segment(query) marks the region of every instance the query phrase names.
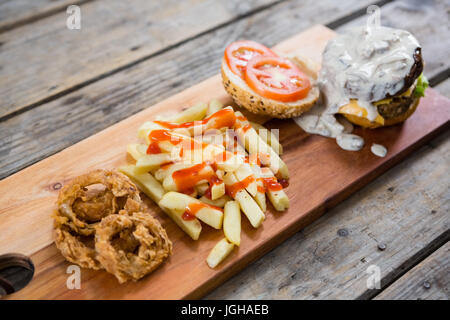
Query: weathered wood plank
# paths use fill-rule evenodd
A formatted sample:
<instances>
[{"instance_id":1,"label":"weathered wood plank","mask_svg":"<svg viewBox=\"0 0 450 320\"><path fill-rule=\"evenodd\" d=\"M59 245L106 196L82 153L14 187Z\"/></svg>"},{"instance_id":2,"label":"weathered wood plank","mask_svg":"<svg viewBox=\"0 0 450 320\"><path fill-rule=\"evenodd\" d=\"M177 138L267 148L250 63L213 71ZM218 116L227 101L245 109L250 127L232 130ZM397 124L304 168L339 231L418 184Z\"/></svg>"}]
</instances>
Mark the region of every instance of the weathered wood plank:
<instances>
[{"instance_id":1,"label":"weathered wood plank","mask_svg":"<svg viewBox=\"0 0 450 320\"><path fill-rule=\"evenodd\" d=\"M57 256L36 267L39 274L27 288L11 298L116 298L195 298L201 296L255 259L268 251L331 208L406 157L438 133L450 127L450 100L429 89L418 110L404 125L381 129L377 131L357 129L356 133L364 137L367 144L360 152L348 152L341 149L332 140L303 133L291 120L268 121L269 128L281 128L280 141L285 146L283 159L295 176L286 192L290 198L290 209L283 213L276 213L270 205L262 228L256 230L247 223L243 223L243 241L238 251L227 259L227 263L214 270L205 265L204 257L223 233L211 229L202 233L202 240L194 244L184 233L158 209L151 212L166 221L165 225L174 244L175 253L166 264L142 281L118 287L109 274L87 272L88 281L84 280L81 290L67 290L65 266ZM185 101L197 102L200 96L209 99L216 98L226 103L232 102L220 84L220 76L217 75L175 96L122 121L91 137L0 182L0 189L5 191L0 202L0 249L39 255L44 252L53 255L54 249L49 212L53 209L58 185L90 169L118 167L127 160L123 148L135 136L135 130L143 121L163 112L177 112ZM279 44L276 48L283 52L295 52L301 43L312 43L308 49L304 47L302 52L318 63L324 46L335 33L322 26L316 26L291 39ZM390 150L385 158L374 157L369 146L374 142L381 143ZM1 241L2 237L10 241Z\"/></svg>"},{"instance_id":2,"label":"weathered wood plank","mask_svg":"<svg viewBox=\"0 0 450 320\"><path fill-rule=\"evenodd\" d=\"M274 3L276 0L250 1L243 2L239 1L198 0L182 1L171 0L162 2L158 1L135 0L131 3L119 0L95 1L81 5L81 30L68 30L65 25L67 15L65 11L22 27L0 34L0 66L0 95L2 102L0 118L46 100L51 96L56 96L68 90L72 90L94 79L107 75L113 70L117 70L155 53L163 49L225 23L232 21L237 17Z\"/></svg>"},{"instance_id":3,"label":"weathered wood plank","mask_svg":"<svg viewBox=\"0 0 450 320\"><path fill-rule=\"evenodd\" d=\"M414 300L450 300L450 241L409 271L388 288L375 297L376 300L384 299L393 300L403 299Z\"/></svg>"},{"instance_id":4,"label":"weathered wood plank","mask_svg":"<svg viewBox=\"0 0 450 320\"><path fill-rule=\"evenodd\" d=\"M36 164L18 173L0 181L0 218L0 253L10 251L31 254L52 244L53 240L51 232L52 226L50 214L54 206L54 196L59 190L58 186L63 185L70 179L94 168L116 168L126 163L126 153L124 147L131 142L136 140L136 130L145 121L168 112L173 114L181 111L186 107L183 103L190 105L198 103L200 97L210 100L217 99L229 105L233 100L226 93L222 85L220 76L216 75L188 89L134 115ZM297 44L307 41L312 43L307 56L319 64L321 53L326 42L334 36L334 32L321 25L317 25L305 31L278 44L277 47L284 52L296 52ZM440 117L428 117L422 131L413 131L402 144L397 146L397 150L402 146L413 144L419 137L427 136L442 126L446 126L450 115L443 112ZM448 101L436 94L425 105L429 107L435 105L439 100L447 105ZM296 132L299 130L292 121L287 127ZM292 138L299 138L298 134L289 135L286 128L285 134ZM397 152L393 151L385 161L395 156ZM29 182L32 176L35 182ZM326 190L317 190L326 194ZM373 164L380 162L376 160ZM349 176L344 175L348 180Z\"/></svg>"},{"instance_id":5,"label":"weathered wood plank","mask_svg":"<svg viewBox=\"0 0 450 320\"><path fill-rule=\"evenodd\" d=\"M412 157L383 175L311 225L294 236L207 296L206 299L240 299L273 298L314 299L330 298L339 299L359 297L367 292L365 282L369 276L365 271L369 265L384 261L387 269L386 273L393 271L399 272L398 266L409 267L420 260L420 255L410 261L408 266L403 264L411 256L432 244L441 232L446 232L450 226L448 214L450 209L448 164L450 157L450 134L448 133L431 142ZM435 88L450 95L450 79ZM387 248L383 251L378 250L378 243L386 244ZM403 221L403 216L412 216L409 222ZM441 172L445 173L443 177L439 177ZM439 239L437 245L443 240Z\"/></svg>"},{"instance_id":6,"label":"weathered wood plank","mask_svg":"<svg viewBox=\"0 0 450 320\"><path fill-rule=\"evenodd\" d=\"M283 282L288 284L284 291L290 291L294 292L290 297L299 298L303 296L295 295L295 291L296 290L302 291L301 290L302 281L298 280L297 272L301 274L307 272L311 276L315 274L318 269L320 272L321 264L329 262L333 259L338 262L340 261L343 263L353 263L358 264L358 259L352 260L341 260L341 257L333 258L333 255L341 250L346 254L349 249L345 247L345 239L342 237L338 237L330 242L325 242L322 246L322 240L321 236L314 238L316 240L310 240L310 238L305 240L303 236L295 236L294 238L298 240L301 239L301 242L317 241L317 250L314 242L312 242L313 246L306 247L306 245L301 247L299 246L298 252L304 252L305 248L307 248L311 254L315 251L316 258L316 262L310 268L307 260L303 262L301 259L291 261L289 257L297 253L292 254L292 247L297 247L297 241L293 240L289 240L291 244L291 248L284 247L285 244L283 246L284 248L282 253L280 253L274 257L273 255L271 260L266 260L261 264L260 268L267 268L273 260L279 260L285 264L293 265L297 264L297 268L293 266L277 269L280 263L275 263L273 269L271 266L272 273L266 276L266 279L270 279L274 277L277 273L282 273L279 271L287 269L293 271L292 273L294 280L297 279L294 283L289 284L289 278L287 277L282 279L277 283L276 281L268 282L268 286L272 288L268 291L272 292L276 291L278 284L283 284L282 280ZM448 151L442 151L442 149L448 150L448 135L443 138L438 139L433 143L419 152L419 155L416 154L416 156L408 162L412 166L411 170L416 170L428 166L432 163L434 165L438 164L446 163L441 159L447 159L449 158L441 158L443 152L448 155ZM419 191L420 199L414 201L421 202L428 202L428 206L423 207L419 207L418 211L429 210L432 208L430 212L436 210L434 204L439 204L436 206L438 209L443 205L438 203L442 201L447 201L447 207L443 207L443 210L448 210L448 199L442 198L442 194L436 193L435 191L431 191L431 196L426 184L422 184L424 188L420 189L412 189L406 186L406 182L402 180L404 182L399 184L398 188L402 188L405 190L400 194L400 198L404 201L409 201L405 199L411 194L414 194L414 191ZM331 225L329 220L325 223L316 228L316 233L320 233L322 232L327 233L336 234L337 230L341 229L342 223L344 221L349 221L349 224L353 225L353 222L361 219L361 217L347 217L347 211L352 211L365 209L354 205L350 204L342 209L341 209L339 213L333 210L330 214L333 215L338 215L338 217L335 217L333 225L332 223ZM370 189L371 191L365 194L366 198L368 196L377 199L377 198L381 200L380 203L384 201L390 202L388 197L383 193L390 194L386 187L389 186L393 186L396 180L390 178L393 180L387 179L385 181L386 185L383 183L379 184L372 189ZM366 246L360 251L357 252L361 253L361 259L364 257L366 252L368 252L370 257L374 250L376 253L383 254L390 250L391 244L388 243L388 249L383 252L377 251L376 246L376 242L372 241L373 246ZM431 237L427 236L425 237L419 237L420 244L417 248L413 249L409 248L410 249L409 254L414 256L414 252L420 252L422 249L427 247L426 244L427 241L433 241ZM242 277L239 281L235 282L235 288L239 287L240 281L244 281L246 286L250 282L258 280L259 275L259 271L255 273L255 269L251 269L253 270L248 278ZM405 175L411 177L407 165L406 167L402 165L402 169L397 172L397 168L389 172L385 175ZM251 291L247 291L247 295L241 292L240 295L233 295L229 293L233 291L232 290L228 292L228 296L224 295L225 297L234 298L238 296L251 298L257 296L252 292L259 292L253 287ZM394 264L401 265L402 258L408 260L408 253L403 256L394 255L394 258L388 258L392 260L395 260L389 268L392 268L392 271L396 271ZM418 179L427 179L431 176L433 178L440 175L435 173L435 174L428 172L423 172L419 175L414 175L413 180ZM357 240L352 243L358 243L354 246L359 246L358 241L367 241L373 234L369 235L366 231L364 234L357 236ZM383 222L382 217L385 213L379 211L379 215L376 215L373 220L381 225L386 221ZM413 19L415 25L422 26L429 27L427 23L431 24L433 23L416 19ZM315 291L305 297L315 298L317 296L322 297L321 291ZM365 272L365 268L359 271L363 273L359 276L359 280L364 281L368 275ZM345 266L350 269L347 274L347 279L350 279L350 282L355 280L351 280L352 274L351 272L352 266ZM384 206L380 206L380 204L375 203L375 208L381 211L385 211L386 209ZM443 84L448 84L444 87L447 89L441 89L441 92L449 93L448 88L449 88L448 81ZM415 238L417 231L416 229L411 236L411 233L408 237L408 241ZM331 294L324 294L324 296L339 297L336 290L333 295ZM59 129L62 124L58 124L57 122L53 122L54 127L57 131L59 126ZM135 100L133 95L132 101L142 102L144 99L139 97ZM301 266L308 266L309 271L304 271L298 267ZM339 282L339 279L335 282L328 281L328 285L332 286ZM430 158L426 155L430 152L433 153L439 153ZM411 206L407 211L412 212L416 210L415 206ZM323 281L327 281L327 278L322 278L322 274L318 274L316 279L326 279ZM337 271L328 265L325 267L332 272ZM426 221L419 224L423 226L427 225L428 220L424 220ZM409 229L403 226L402 227L401 231L408 231ZM126 106L126 102L122 101L120 105L122 107ZM448 181L448 176L443 175L444 178L440 177L439 181L446 178ZM266 297L276 297L279 295L275 294L271 295L270 294ZM47 115L51 113L52 109L46 109ZM105 117L108 113L105 109L105 113L99 115ZM420 165L413 166L416 161L420 161ZM346 285L345 288L351 288L346 290L351 290L352 286L350 285ZM373 214L373 210L371 211L367 211L367 215ZM352 228L350 234L353 236L355 232ZM17 124L20 129L21 122L16 122L16 126ZM355 225L356 230L357 227L363 225L363 222L359 225ZM69 139L71 138L68 134L64 138ZM354 274L357 274L357 269L353 269ZM437 232L444 231L445 229L440 230L433 230ZM426 59L431 59L434 57L427 56ZM226 290L227 286L223 289L218 289L221 291ZM440 151L436 151L433 146L435 146ZM86 124L90 124L89 120L86 120ZM365 288L362 282L361 284L361 288ZM197 70L202 71L206 69L204 69L200 68ZM370 205L366 204L365 208L370 207ZM293 291L292 286L297 286ZM386 12L382 12L383 18ZM118 91L119 87L113 87ZM341 230L341 234L345 234L345 232ZM65 118L61 115L60 120ZM172 93L166 92L168 96ZM198 82L194 78L193 82ZM54 136L54 138L58 136L56 133ZM407 213L402 212L402 216ZM374 205L373 200L370 204ZM124 97L122 98L125 100L128 98ZM26 122L23 126L25 127L27 124ZM446 223L448 229L448 220ZM366 262L360 262L366 265ZM415 34L416 32L410 28ZM33 133L32 129L29 133ZM431 158L431 162L427 163ZM390 222L391 224L398 222ZM324 231L320 231L323 227ZM438 65L438 68L443 67ZM191 84L186 84L187 87ZM439 85L438 91L441 87ZM153 97L154 100L158 98ZM356 199L355 203L359 201ZM341 264L336 263L337 266ZM446 24L440 24L441 26ZM169 75L169 81L171 80ZM174 90L173 88L168 90ZM373 187L369 187L365 189L371 188ZM433 223L433 229L435 224ZM257 262L258 265L261 262ZM363 290L359 291L363 293ZM29 123L32 124L31 120ZM419 40L423 42L420 38ZM424 158L427 159L420 160ZM413 251L416 249L418 251ZM296 273L294 276L294 271ZM322 280L317 280L318 282ZM72 144L68 143L67 145ZM419 223L419 220L416 222ZM428 62L428 66L430 65ZM107 101L106 99L103 101ZM42 119L39 121L43 121ZM44 148L46 147L44 144ZM439 184L442 182L438 182ZM272 255L273 253L269 254ZM363 260L367 261L366 259Z\"/></svg>"},{"instance_id":7,"label":"weathered wood plank","mask_svg":"<svg viewBox=\"0 0 450 320\"><path fill-rule=\"evenodd\" d=\"M412 267L437 246L446 242L450 225L450 169L450 133L448 132L429 144L403 163L394 168L328 213L318 221L293 237L206 297L210 299L239 299L268 298L321 299L326 298L341 299L366 298L377 292L366 288L367 273L366 268L373 263L381 267L383 284L388 284L402 274L403 270ZM442 18L446 14L442 2L435 11L424 5L412 11L415 16L423 13L421 19L408 18L408 11L403 3L391 3L382 7L382 21L398 27L404 25L416 35L423 45L425 58L427 62L427 74L432 76L443 69L448 59L439 60L448 48L440 44L446 36L447 30ZM450 96L450 79L435 87L442 93ZM384 252L377 249L378 243L384 243L388 246ZM423 30L428 30L432 34L428 35Z\"/></svg>"},{"instance_id":8,"label":"weathered wood plank","mask_svg":"<svg viewBox=\"0 0 450 320\"><path fill-rule=\"evenodd\" d=\"M199 37L194 40L90 85L58 99L3 122L0 128L0 179L81 140L155 103L218 73L224 47L230 42L239 38L248 38L260 41L270 46L316 23L327 23L344 15L352 10L366 6L369 1L348 1L344 3L337 3L331 0L323 1L318 6L314 0L297 0L292 2L282 3L272 8Z\"/></svg>"},{"instance_id":9,"label":"weathered wood plank","mask_svg":"<svg viewBox=\"0 0 450 320\"><path fill-rule=\"evenodd\" d=\"M367 294L368 265L377 265L381 268L382 283L389 282L402 272L399 266L407 269L420 261L429 245L450 228L450 171L448 165L450 161L450 132L447 132L386 173L339 205L325 214L322 218L295 235L208 295L206 299L354 299ZM378 248L378 244L385 244L386 248L383 252ZM403 263L409 260L409 266ZM446 240L440 239L441 245Z\"/></svg>"},{"instance_id":10,"label":"weathered wood plank","mask_svg":"<svg viewBox=\"0 0 450 320\"><path fill-rule=\"evenodd\" d=\"M0 32L2 32L43 18L58 12L66 10L67 6L72 5L79 5L92 0L61 0L57 1L53 0L32 0L34 1L26 0L2 0L0 3Z\"/></svg>"},{"instance_id":11,"label":"weathered wood plank","mask_svg":"<svg viewBox=\"0 0 450 320\"><path fill-rule=\"evenodd\" d=\"M435 88L442 94L449 98L450 98L450 78L449 78L443 82L439 83Z\"/></svg>"}]
</instances>

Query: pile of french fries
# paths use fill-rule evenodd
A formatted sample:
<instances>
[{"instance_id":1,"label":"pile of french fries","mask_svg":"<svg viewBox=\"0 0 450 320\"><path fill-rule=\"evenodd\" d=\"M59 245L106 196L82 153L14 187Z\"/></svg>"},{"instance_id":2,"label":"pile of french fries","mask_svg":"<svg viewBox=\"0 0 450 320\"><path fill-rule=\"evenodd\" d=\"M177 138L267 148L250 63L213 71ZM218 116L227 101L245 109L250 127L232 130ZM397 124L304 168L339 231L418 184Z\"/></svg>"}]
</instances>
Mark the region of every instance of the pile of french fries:
<instances>
[{"instance_id":1,"label":"pile of french fries","mask_svg":"<svg viewBox=\"0 0 450 320\"><path fill-rule=\"evenodd\" d=\"M138 136L143 142L128 145L127 151L137 163L119 168L121 172L125 174L149 197L185 232L194 240L198 240L202 229L202 222L216 229L223 229L225 237L215 245L206 260L208 265L213 268L226 258L235 246L239 246L241 241L241 213L242 211L254 228L258 228L265 219L266 203L266 195L276 210L283 211L289 207L289 200L283 189L271 190L265 186L264 181L289 178L287 166L281 159L282 148L275 133L270 132L261 125L249 121L238 111L234 111L231 106L224 108L220 101L214 100L209 103L199 103L176 115L144 123L139 129ZM193 188L187 189L177 183L177 176L184 176L186 172L191 172L193 180L185 180L194 183ZM221 127L218 115L221 111L237 120L232 127ZM151 135L156 133L163 133L168 139L153 141ZM186 216L187 208L197 208L194 216ZM215 176L214 183L197 177ZM158 152L147 152L152 148L157 148ZM170 129L165 123L174 124ZM175 124L186 124L182 127ZM185 122L193 122L191 126Z\"/></svg>"}]
</instances>

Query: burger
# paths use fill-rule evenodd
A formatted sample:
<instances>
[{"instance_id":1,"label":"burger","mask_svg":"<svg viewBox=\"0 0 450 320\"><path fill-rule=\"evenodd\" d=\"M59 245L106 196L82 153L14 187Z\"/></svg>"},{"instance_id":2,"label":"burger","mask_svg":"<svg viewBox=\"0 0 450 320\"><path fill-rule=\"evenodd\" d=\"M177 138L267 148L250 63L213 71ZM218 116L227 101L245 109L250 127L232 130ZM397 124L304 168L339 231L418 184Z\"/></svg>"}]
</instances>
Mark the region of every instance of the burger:
<instances>
[{"instance_id":1,"label":"burger","mask_svg":"<svg viewBox=\"0 0 450 320\"><path fill-rule=\"evenodd\" d=\"M415 111L428 85L428 81L423 74L423 62L421 48L416 38L408 31L379 26L358 28L340 35L328 42L322 57L322 68L319 75L320 87L326 101L327 113L340 114L354 124L369 128L394 125L404 121Z\"/></svg>"}]
</instances>

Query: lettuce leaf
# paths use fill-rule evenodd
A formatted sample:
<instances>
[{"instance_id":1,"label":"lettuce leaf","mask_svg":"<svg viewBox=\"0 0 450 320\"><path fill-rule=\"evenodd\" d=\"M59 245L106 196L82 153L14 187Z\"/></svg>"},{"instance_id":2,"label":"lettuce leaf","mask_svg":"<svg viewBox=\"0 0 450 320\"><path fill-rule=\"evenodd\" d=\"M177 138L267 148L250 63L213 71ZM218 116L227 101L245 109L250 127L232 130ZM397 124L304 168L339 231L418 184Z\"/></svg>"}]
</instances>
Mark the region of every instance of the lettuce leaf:
<instances>
[{"instance_id":1,"label":"lettuce leaf","mask_svg":"<svg viewBox=\"0 0 450 320\"><path fill-rule=\"evenodd\" d=\"M418 79L417 84L414 93L416 97L424 97L425 95L425 91L426 89L429 85L428 79L425 77L423 73L418 77Z\"/></svg>"}]
</instances>

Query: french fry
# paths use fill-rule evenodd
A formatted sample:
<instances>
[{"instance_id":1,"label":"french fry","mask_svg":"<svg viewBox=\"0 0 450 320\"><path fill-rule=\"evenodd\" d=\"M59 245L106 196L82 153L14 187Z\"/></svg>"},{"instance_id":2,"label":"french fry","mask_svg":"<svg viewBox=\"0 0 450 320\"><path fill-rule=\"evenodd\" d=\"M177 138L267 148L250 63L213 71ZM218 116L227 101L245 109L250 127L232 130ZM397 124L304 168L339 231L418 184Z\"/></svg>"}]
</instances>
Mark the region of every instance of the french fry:
<instances>
[{"instance_id":1,"label":"french fry","mask_svg":"<svg viewBox=\"0 0 450 320\"><path fill-rule=\"evenodd\" d=\"M214 268L228 256L232 251L234 247L234 244L228 242L226 238L224 238L215 245L208 256L206 260L207 263L210 268Z\"/></svg>"},{"instance_id":2,"label":"french fry","mask_svg":"<svg viewBox=\"0 0 450 320\"><path fill-rule=\"evenodd\" d=\"M187 196L189 196L195 198L197 198L198 194L198 191L194 188L192 193Z\"/></svg>"},{"instance_id":3,"label":"french fry","mask_svg":"<svg viewBox=\"0 0 450 320\"><path fill-rule=\"evenodd\" d=\"M277 211L283 211L289 208L289 199L283 189L275 191L273 191L269 189L268 191L267 189L267 194L270 201L274 207ZM261 168L261 177L264 178L276 179L271 170L267 168Z\"/></svg>"},{"instance_id":4,"label":"french fry","mask_svg":"<svg viewBox=\"0 0 450 320\"><path fill-rule=\"evenodd\" d=\"M235 172L236 178L240 181L242 181L250 176L252 176L254 181L250 182L246 187L246 189L249 193L250 195L254 197L257 193L257 185L256 180L253 176L253 172L249 164L247 163L243 163Z\"/></svg>"},{"instance_id":5,"label":"french fry","mask_svg":"<svg viewBox=\"0 0 450 320\"><path fill-rule=\"evenodd\" d=\"M213 183L211 187L211 199L214 200L218 199L224 195L225 195L225 185L222 180L222 182L218 183Z\"/></svg>"},{"instance_id":6,"label":"french fry","mask_svg":"<svg viewBox=\"0 0 450 320\"><path fill-rule=\"evenodd\" d=\"M280 144L278 139L274 133L270 130L266 129L263 125L253 122L250 121L251 126L256 130L258 134L267 144L271 146L274 151L279 155L283 155L283 149L281 144Z\"/></svg>"},{"instance_id":7,"label":"french fry","mask_svg":"<svg viewBox=\"0 0 450 320\"><path fill-rule=\"evenodd\" d=\"M171 154L165 153L160 153L158 154L147 154L142 156L137 160L136 165L136 170L138 170L138 172L146 172L159 168L161 165L174 161L174 160Z\"/></svg>"},{"instance_id":8,"label":"french fry","mask_svg":"<svg viewBox=\"0 0 450 320\"><path fill-rule=\"evenodd\" d=\"M163 129L163 127L151 121L146 121L139 127L138 132L138 138L144 139L148 145L150 142L148 137L150 132L153 130Z\"/></svg>"},{"instance_id":9,"label":"french fry","mask_svg":"<svg viewBox=\"0 0 450 320\"><path fill-rule=\"evenodd\" d=\"M224 211L224 216L223 225L224 233L228 241L238 246L240 245L241 221L241 217L240 208L238 202L234 201L230 201L225 204Z\"/></svg>"},{"instance_id":10,"label":"french fry","mask_svg":"<svg viewBox=\"0 0 450 320\"><path fill-rule=\"evenodd\" d=\"M208 198L205 196L200 197L199 200L207 204L223 208L228 201L232 201L232 198L227 195L223 195L223 196L215 200L212 200Z\"/></svg>"},{"instance_id":11,"label":"french fry","mask_svg":"<svg viewBox=\"0 0 450 320\"><path fill-rule=\"evenodd\" d=\"M158 204L163 211L184 231L194 240L198 239L202 228L200 222L196 219L190 220L186 220L182 219L182 213L176 212L167 208L164 208L159 205L160 200L164 197L165 192L160 183L149 173L137 173L135 165L127 165L119 168L119 170L130 178L138 187L142 191L149 197Z\"/></svg>"},{"instance_id":12,"label":"french fry","mask_svg":"<svg viewBox=\"0 0 450 320\"><path fill-rule=\"evenodd\" d=\"M208 256L207 263L213 269L236 247L240 245L241 231L241 209L254 228L258 228L265 219L266 201L266 193L276 210L286 210L289 206L289 200L283 190L276 190L275 178L289 178L287 166L279 157L283 150L276 136L257 123L251 123L239 112L234 112L232 107L224 107L218 100L213 100L208 104L200 103L174 116L167 116L159 121L147 121L139 128L138 136L145 140L146 144L130 144L127 148L128 153L136 160L136 165L122 167L120 170L129 176L143 192L153 199L172 220L194 240L198 239L202 229L201 221L217 229L224 228L225 239L216 244ZM193 193L189 195L180 192L192 188ZM176 126L186 122L194 122L184 125ZM266 168L260 168L261 162Z\"/></svg>"},{"instance_id":13,"label":"french fry","mask_svg":"<svg viewBox=\"0 0 450 320\"><path fill-rule=\"evenodd\" d=\"M138 187L142 191L155 202L158 203L165 193L165 191L159 182L149 173L140 173L136 168L136 166L132 165L127 165L119 168L119 171L123 173L129 177Z\"/></svg>"},{"instance_id":14,"label":"french fry","mask_svg":"<svg viewBox=\"0 0 450 320\"><path fill-rule=\"evenodd\" d=\"M193 165L192 164L184 163L179 162L181 163L176 163L168 165L161 167L157 170L156 170L154 175L157 180L162 181L169 175L172 175L172 173L178 170L184 169L189 167Z\"/></svg>"},{"instance_id":15,"label":"french fry","mask_svg":"<svg viewBox=\"0 0 450 320\"><path fill-rule=\"evenodd\" d=\"M180 123L189 122L201 120L205 118L208 108L208 104L203 102L200 102L176 115L170 117L166 120L171 122Z\"/></svg>"},{"instance_id":16,"label":"french fry","mask_svg":"<svg viewBox=\"0 0 450 320\"><path fill-rule=\"evenodd\" d=\"M262 163L267 166L276 174L280 174L283 179L288 179L289 177L288 169L286 165L281 159L275 151L269 146L267 144L257 133L254 128L252 128L247 120L238 120L241 126L236 131L236 132L240 140L245 142L245 147L250 155L255 154L259 155ZM236 115L240 115L243 116L241 112L236 112Z\"/></svg>"},{"instance_id":17,"label":"french fry","mask_svg":"<svg viewBox=\"0 0 450 320\"><path fill-rule=\"evenodd\" d=\"M219 179L223 180L223 177L225 173L223 170L219 169L217 171L216 169L216 174Z\"/></svg>"},{"instance_id":18,"label":"french fry","mask_svg":"<svg viewBox=\"0 0 450 320\"><path fill-rule=\"evenodd\" d=\"M173 173L169 175L168 175L164 178L163 183L162 183L165 190L170 191L181 191L175 181L173 177L174 173ZM209 165L205 165L198 173L198 175L206 175L204 176L212 175L214 174L214 170ZM203 179L199 181L195 184L197 185L208 182L207 180ZM178 171L185 170L183 169L179 169L181 170L176 170ZM189 166L192 167L196 165L194 165ZM189 186L185 186L183 187L187 187Z\"/></svg>"},{"instance_id":19,"label":"french fry","mask_svg":"<svg viewBox=\"0 0 450 320\"><path fill-rule=\"evenodd\" d=\"M236 152L245 156L247 155L247 153L244 147L240 143L239 139L237 139L237 136L235 132L231 130L226 130L224 136L224 143L227 150L232 152Z\"/></svg>"},{"instance_id":20,"label":"french fry","mask_svg":"<svg viewBox=\"0 0 450 320\"><path fill-rule=\"evenodd\" d=\"M247 192L245 189L243 189L235 193L234 199L239 202L240 207L249 220L251 224L254 228L258 228L264 220L265 216L261 209L255 201ZM237 179L233 173L227 173L224 177L224 181L227 186L231 186L236 183L238 183Z\"/></svg>"},{"instance_id":21,"label":"french fry","mask_svg":"<svg viewBox=\"0 0 450 320\"><path fill-rule=\"evenodd\" d=\"M223 221L223 213L221 209L213 206L202 203L201 201L197 199L181 193L175 192L167 192L160 201L159 204L162 207L182 214L189 208L195 208L195 217L201 221L207 224L216 229L221 229Z\"/></svg>"},{"instance_id":22,"label":"french fry","mask_svg":"<svg viewBox=\"0 0 450 320\"><path fill-rule=\"evenodd\" d=\"M183 154L182 161L187 162L196 163L208 161L215 162L217 163L217 168L229 172L235 171L244 161L244 156L236 155L234 153L226 151L224 147L214 144L205 144L198 140L171 131L168 134L174 139L178 139L183 141L175 145L168 141L162 141L158 143L159 148L164 152L169 153L174 157L180 154L180 148L187 149ZM194 149L190 147L194 145Z\"/></svg>"},{"instance_id":23,"label":"french fry","mask_svg":"<svg viewBox=\"0 0 450 320\"><path fill-rule=\"evenodd\" d=\"M203 183L201 184L200 184L195 187L197 191L198 194L202 196L206 193L205 192L209 189L209 184L207 183Z\"/></svg>"},{"instance_id":24,"label":"french fry","mask_svg":"<svg viewBox=\"0 0 450 320\"><path fill-rule=\"evenodd\" d=\"M206 115L207 117L220 110L223 108L223 104L219 101L216 99L214 99L209 102L209 103Z\"/></svg>"},{"instance_id":25,"label":"french fry","mask_svg":"<svg viewBox=\"0 0 450 320\"><path fill-rule=\"evenodd\" d=\"M264 183L259 179L257 179L257 186L258 190L256 195L254 197L255 200L260 207L263 212L264 212L267 210L266 199L266 193L263 191L260 190L265 190Z\"/></svg>"},{"instance_id":26,"label":"french fry","mask_svg":"<svg viewBox=\"0 0 450 320\"><path fill-rule=\"evenodd\" d=\"M261 178L261 169L258 165L254 164L250 164L251 168L256 180L257 188L257 192L254 198L257 203L260 207L263 212L265 212L267 208L266 203L265 187L263 182Z\"/></svg>"},{"instance_id":27,"label":"french fry","mask_svg":"<svg viewBox=\"0 0 450 320\"><path fill-rule=\"evenodd\" d=\"M173 121L170 119L156 121L155 120L153 124L147 123L144 124L139 131L139 136L145 136L149 131L157 129L169 129L174 132L188 136L198 136L213 129L213 130L218 132L222 132L228 128L224 127L215 128L222 123L221 122L217 123L218 119L213 113L211 116L202 121L198 121L202 119L190 121L189 125L181 128L177 128L172 124L181 123L177 121L179 120ZM225 108L228 112L217 115L223 118L224 117L230 119L235 117L233 109L231 106Z\"/></svg>"},{"instance_id":28,"label":"french fry","mask_svg":"<svg viewBox=\"0 0 450 320\"><path fill-rule=\"evenodd\" d=\"M191 220L186 220L182 218L183 213L182 212L165 208L158 204L163 211L177 224L180 228L194 240L198 240L199 237L201 232L202 228L200 221L196 218Z\"/></svg>"},{"instance_id":29,"label":"french fry","mask_svg":"<svg viewBox=\"0 0 450 320\"><path fill-rule=\"evenodd\" d=\"M139 144L135 143L133 144L129 144L127 147L127 152L133 159L137 161L140 158L146 154L146 149L147 147L143 144Z\"/></svg>"},{"instance_id":30,"label":"french fry","mask_svg":"<svg viewBox=\"0 0 450 320\"><path fill-rule=\"evenodd\" d=\"M138 130L138 138L144 139L147 144L147 146L150 142L149 138L149 134L154 130L169 130L169 129L156 122L152 121L146 121L148 122L144 122ZM191 132L192 132L197 128L193 127L191 129L185 128L179 128L171 129L171 132L179 134L179 135L188 136L188 137L192 135ZM201 127L200 129L199 133L200 131L201 133Z\"/></svg>"},{"instance_id":31,"label":"french fry","mask_svg":"<svg viewBox=\"0 0 450 320\"><path fill-rule=\"evenodd\" d=\"M205 131L205 133L201 136L202 142L219 146L223 146L224 142L224 140L223 133L219 130L215 129L212 129ZM196 138L198 137L193 137Z\"/></svg>"},{"instance_id":32,"label":"french fry","mask_svg":"<svg viewBox=\"0 0 450 320\"><path fill-rule=\"evenodd\" d=\"M209 161L217 163L217 168L226 172L233 172L237 170L242 163L244 163L244 158L231 152L227 151L221 146L216 145L212 144L208 144L207 146L203 148L203 161Z\"/></svg>"},{"instance_id":33,"label":"french fry","mask_svg":"<svg viewBox=\"0 0 450 320\"><path fill-rule=\"evenodd\" d=\"M186 136L191 136L191 130L190 130L186 128L177 128L173 129L173 132Z\"/></svg>"}]
</instances>

